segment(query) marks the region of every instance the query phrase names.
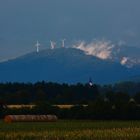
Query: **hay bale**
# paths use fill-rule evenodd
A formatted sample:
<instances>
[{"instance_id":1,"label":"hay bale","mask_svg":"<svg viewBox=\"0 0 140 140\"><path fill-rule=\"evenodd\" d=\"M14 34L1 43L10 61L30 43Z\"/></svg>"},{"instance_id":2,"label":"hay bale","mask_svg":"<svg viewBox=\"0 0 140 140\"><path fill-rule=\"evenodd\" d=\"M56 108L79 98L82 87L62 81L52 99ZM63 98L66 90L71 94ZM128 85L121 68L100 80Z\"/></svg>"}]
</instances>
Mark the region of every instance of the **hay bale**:
<instances>
[{"instance_id":1,"label":"hay bale","mask_svg":"<svg viewBox=\"0 0 140 140\"><path fill-rule=\"evenodd\" d=\"M8 123L15 122L56 122L58 119L56 115L8 115L4 117L4 121Z\"/></svg>"}]
</instances>

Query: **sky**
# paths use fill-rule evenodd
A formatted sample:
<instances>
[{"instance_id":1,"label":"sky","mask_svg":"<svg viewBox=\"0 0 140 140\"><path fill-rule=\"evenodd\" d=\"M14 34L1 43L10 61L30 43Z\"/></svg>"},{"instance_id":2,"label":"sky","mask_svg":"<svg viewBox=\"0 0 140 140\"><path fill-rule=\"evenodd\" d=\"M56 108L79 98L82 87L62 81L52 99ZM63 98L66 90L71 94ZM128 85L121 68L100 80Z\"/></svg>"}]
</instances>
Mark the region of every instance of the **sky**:
<instances>
[{"instance_id":1,"label":"sky","mask_svg":"<svg viewBox=\"0 0 140 140\"><path fill-rule=\"evenodd\" d=\"M139 16L140 10L139 6L140 4L140 0L23 0L0 0L0 61L21 55L30 52L35 51L35 44L38 39L42 48L46 48L50 46L50 40L56 41L58 46L61 44L60 40L64 38L66 39L66 45L69 46L75 42L80 41L91 42L96 39L100 40L104 39L108 40L112 42L124 42L130 45L140 47L140 30L139 26L140 24L140 20Z\"/></svg>"}]
</instances>

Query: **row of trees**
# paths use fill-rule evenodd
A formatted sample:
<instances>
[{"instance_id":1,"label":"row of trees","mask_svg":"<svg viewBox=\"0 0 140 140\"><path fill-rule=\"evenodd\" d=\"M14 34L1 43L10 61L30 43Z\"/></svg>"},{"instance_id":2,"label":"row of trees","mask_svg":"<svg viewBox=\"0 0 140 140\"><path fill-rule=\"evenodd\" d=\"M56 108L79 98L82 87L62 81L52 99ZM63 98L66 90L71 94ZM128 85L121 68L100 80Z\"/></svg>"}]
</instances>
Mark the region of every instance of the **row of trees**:
<instances>
[{"instance_id":1,"label":"row of trees","mask_svg":"<svg viewBox=\"0 0 140 140\"><path fill-rule=\"evenodd\" d=\"M62 84L52 83L47 83L43 81L44 82L39 82L34 84L28 83L27 84L23 83L10 83L0 84L0 102L2 102L6 104L34 104L40 101L46 101L50 103L51 104L87 104L91 102L100 97L101 98L107 98L111 101L117 100L118 97L120 101L121 100L125 98L125 100L129 100L130 98L134 98L138 104L139 102L140 104L140 83L133 83L129 82L112 85L101 86L99 85L90 86L89 84L81 84L79 83L75 85Z\"/></svg>"}]
</instances>

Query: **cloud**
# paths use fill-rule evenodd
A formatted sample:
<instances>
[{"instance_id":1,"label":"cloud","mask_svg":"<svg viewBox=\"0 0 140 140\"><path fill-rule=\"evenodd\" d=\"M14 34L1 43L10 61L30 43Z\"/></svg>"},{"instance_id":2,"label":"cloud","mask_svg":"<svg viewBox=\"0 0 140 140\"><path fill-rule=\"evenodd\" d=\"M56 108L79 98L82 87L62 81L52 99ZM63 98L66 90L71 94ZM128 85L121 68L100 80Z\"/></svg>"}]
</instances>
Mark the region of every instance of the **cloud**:
<instances>
[{"instance_id":1,"label":"cloud","mask_svg":"<svg viewBox=\"0 0 140 140\"><path fill-rule=\"evenodd\" d=\"M127 57L123 57L121 61L121 64L124 65L126 64L129 58Z\"/></svg>"},{"instance_id":2,"label":"cloud","mask_svg":"<svg viewBox=\"0 0 140 140\"><path fill-rule=\"evenodd\" d=\"M121 64L127 66L129 68L133 67L135 65L140 64L140 60L138 59L126 57L123 57L121 61L120 62Z\"/></svg>"},{"instance_id":3,"label":"cloud","mask_svg":"<svg viewBox=\"0 0 140 140\"><path fill-rule=\"evenodd\" d=\"M112 51L115 46L115 45L110 42L111 41L104 41L106 40L97 41L97 40L92 42L88 44L87 44L83 41L82 41L77 44L73 46L74 48L79 49L83 51L88 55L96 56L97 57L101 59L111 59L112 57Z\"/></svg>"}]
</instances>

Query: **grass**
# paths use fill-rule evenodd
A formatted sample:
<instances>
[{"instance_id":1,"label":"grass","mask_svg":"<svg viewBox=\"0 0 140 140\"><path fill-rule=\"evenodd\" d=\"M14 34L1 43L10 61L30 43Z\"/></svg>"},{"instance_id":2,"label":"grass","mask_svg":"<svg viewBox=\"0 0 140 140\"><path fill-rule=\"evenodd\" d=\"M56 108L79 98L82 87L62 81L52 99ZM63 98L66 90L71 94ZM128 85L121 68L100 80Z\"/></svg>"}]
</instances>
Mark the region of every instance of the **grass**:
<instances>
[{"instance_id":1,"label":"grass","mask_svg":"<svg viewBox=\"0 0 140 140\"><path fill-rule=\"evenodd\" d=\"M1 121L0 124L0 140L139 140L140 138L140 121L76 121L72 120L74 121L60 121L52 123L45 122L41 123L37 122L33 123L34 122L22 123L13 123L7 124Z\"/></svg>"}]
</instances>

